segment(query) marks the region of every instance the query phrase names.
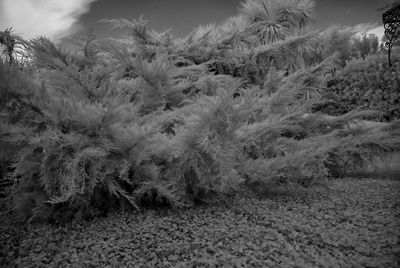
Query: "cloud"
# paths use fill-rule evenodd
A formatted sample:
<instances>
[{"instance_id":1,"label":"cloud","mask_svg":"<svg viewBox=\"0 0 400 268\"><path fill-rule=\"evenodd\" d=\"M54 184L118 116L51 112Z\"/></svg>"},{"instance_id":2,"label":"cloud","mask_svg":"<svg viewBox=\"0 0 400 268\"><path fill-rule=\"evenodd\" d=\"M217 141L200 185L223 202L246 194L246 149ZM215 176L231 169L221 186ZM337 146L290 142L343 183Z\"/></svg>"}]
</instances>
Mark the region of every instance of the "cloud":
<instances>
[{"instance_id":1,"label":"cloud","mask_svg":"<svg viewBox=\"0 0 400 268\"><path fill-rule=\"evenodd\" d=\"M43 35L55 41L76 31L79 26L78 22L81 15L88 12L90 7L90 4L97 0L0 0L0 30L12 27L15 33L25 38L32 38L41 35Z\"/></svg>"},{"instance_id":2,"label":"cloud","mask_svg":"<svg viewBox=\"0 0 400 268\"><path fill-rule=\"evenodd\" d=\"M367 31L367 34L371 34L369 33L375 34L378 38L381 43L382 41L382 37L383 39L385 29L384 28L383 26L378 26L373 28L372 28Z\"/></svg>"},{"instance_id":3,"label":"cloud","mask_svg":"<svg viewBox=\"0 0 400 268\"><path fill-rule=\"evenodd\" d=\"M345 28L348 30L354 33L355 36L359 38L363 35L365 34L367 35L371 34L375 34L378 38L380 43L381 41L382 43L382 38L384 35L384 26L377 23L365 23L363 24L359 24L355 26Z\"/></svg>"}]
</instances>

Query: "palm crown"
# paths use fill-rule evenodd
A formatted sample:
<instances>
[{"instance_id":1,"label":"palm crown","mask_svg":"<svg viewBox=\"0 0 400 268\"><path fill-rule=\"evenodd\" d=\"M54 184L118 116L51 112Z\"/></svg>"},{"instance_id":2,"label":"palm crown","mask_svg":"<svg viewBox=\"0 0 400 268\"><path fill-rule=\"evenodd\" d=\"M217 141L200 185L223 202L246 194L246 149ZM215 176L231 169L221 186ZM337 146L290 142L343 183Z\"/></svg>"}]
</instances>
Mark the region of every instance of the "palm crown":
<instances>
[{"instance_id":1,"label":"palm crown","mask_svg":"<svg viewBox=\"0 0 400 268\"><path fill-rule=\"evenodd\" d=\"M315 5L314 0L302 0L298 1L292 0L283 0L279 1L273 0L248 0L243 2L240 8L240 11L252 25L255 31L259 37L262 44L272 43L284 39L297 28L300 31L305 26L312 22L313 12Z\"/></svg>"}]
</instances>

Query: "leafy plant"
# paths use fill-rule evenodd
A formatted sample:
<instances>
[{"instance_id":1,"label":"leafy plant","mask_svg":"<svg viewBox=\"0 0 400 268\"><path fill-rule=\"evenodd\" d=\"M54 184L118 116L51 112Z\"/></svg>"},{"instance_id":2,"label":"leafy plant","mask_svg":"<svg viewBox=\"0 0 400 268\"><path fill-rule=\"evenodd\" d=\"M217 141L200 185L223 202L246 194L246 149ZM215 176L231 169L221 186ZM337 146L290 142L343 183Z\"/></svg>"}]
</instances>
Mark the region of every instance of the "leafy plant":
<instances>
[{"instance_id":1,"label":"leafy plant","mask_svg":"<svg viewBox=\"0 0 400 268\"><path fill-rule=\"evenodd\" d=\"M375 110L380 112L380 115L376 118L380 121L388 122L399 118L400 112L400 95L397 89L400 85L398 67L399 63L396 59L396 54L394 54L394 67L390 68L387 64L387 57L383 54L367 56L365 59L354 59L333 78L327 82L327 88L324 92L324 100L313 109L318 110L333 115L341 114L355 110Z\"/></svg>"},{"instance_id":2,"label":"leafy plant","mask_svg":"<svg viewBox=\"0 0 400 268\"><path fill-rule=\"evenodd\" d=\"M372 116L371 112L352 112L336 118L312 112L312 107L319 102L338 59L337 54L325 55L326 51L315 49L322 46L321 33L298 31L311 21L312 1L245 1L239 15L220 25L198 27L187 38L175 39L169 32L158 33L147 28L145 20L105 20L114 27L128 32L127 40L99 40L90 32L87 38L74 40L77 51L67 52L42 36L26 42L26 55L29 59L29 68L22 70L4 63L0 65L0 93L1 99L0 144L5 150L0 155L1 164L5 166L0 184L5 192L4 208L29 221L61 221L91 217L116 209L151 207L176 207L217 200L232 192L247 187L260 191L281 185L306 186L326 180L331 175L341 174L359 164L368 161L391 150L398 150L398 124L371 127L359 126L360 118ZM278 28L279 32L268 26L270 21Z\"/></svg>"}]
</instances>

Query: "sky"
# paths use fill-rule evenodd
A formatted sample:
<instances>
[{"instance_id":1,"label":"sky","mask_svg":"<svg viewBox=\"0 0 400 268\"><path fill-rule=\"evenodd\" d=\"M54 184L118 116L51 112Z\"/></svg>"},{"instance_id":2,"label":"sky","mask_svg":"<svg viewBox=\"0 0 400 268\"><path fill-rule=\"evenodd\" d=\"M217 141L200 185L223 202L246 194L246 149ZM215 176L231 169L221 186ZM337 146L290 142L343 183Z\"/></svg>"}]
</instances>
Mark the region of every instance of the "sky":
<instances>
[{"instance_id":1,"label":"sky","mask_svg":"<svg viewBox=\"0 0 400 268\"><path fill-rule=\"evenodd\" d=\"M149 22L149 27L158 31L164 31L172 28L171 32L176 36L182 37L188 34L199 24L219 23L236 14L241 0L0 0L0 31L12 26L15 33L25 38L30 38L40 35L44 35L55 41L59 40L68 35L84 29L87 26L101 19L110 18L137 18L142 14ZM374 32L381 37L383 31L381 13L377 9L392 1L390 0L318 0L316 9L315 28L325 28L331 25L356 26L362 31ZM104 24L95 24L94 28L99 36L107 36L111 34Z\"/></svg>"}]
</instances>

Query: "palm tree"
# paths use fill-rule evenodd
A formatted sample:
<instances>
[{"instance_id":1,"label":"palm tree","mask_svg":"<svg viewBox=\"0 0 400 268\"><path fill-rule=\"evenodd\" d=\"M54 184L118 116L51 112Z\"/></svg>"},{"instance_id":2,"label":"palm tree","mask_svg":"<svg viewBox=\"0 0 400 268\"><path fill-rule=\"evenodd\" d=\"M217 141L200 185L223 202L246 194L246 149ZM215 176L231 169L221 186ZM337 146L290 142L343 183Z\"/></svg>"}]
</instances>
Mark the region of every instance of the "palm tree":
<instances>
[{"instance_id":1,"label":"palm tree","mask_svg":"<svg viewBox=\"0 0 400 268\"><path fill-rule=\"evenodd\" d=\"M14 57L13 56L14 48L15 44L15 40L11 34L12 30L10 27L8 30L7 28L4 32L0 31L0 46L1 44L4 48L2 52L2 54L5 54L8 59L10 65L12 65Z\"/></svg>"},{"instance_id":2,"label":"palm tree","mask_svg":"<svg viewBox=\"0 0 400 268\"><path fill-rule=\"evenodd\" d=\"M240 13L252 24L253 28L258 35L262 44L268 44L283 40L296 29L300 30L304 27L312 22L313 10L315 6L315 0L247 0L241 4Z\"/></svg>"},{"instance_id":3,"label":"palm tree","mask_svg":"<svg viewBox=\"0 0 400 268\"><path fill-rule=\"evenodd\" d=\"M301 31L303 27L308 25L312 23L314 20L313 21L314 13L314 9L317 3L313 0L301 0L297 3L298 7L297 20L298 21L299 35L301 34Z\"/></svg>"}]
</instances>

